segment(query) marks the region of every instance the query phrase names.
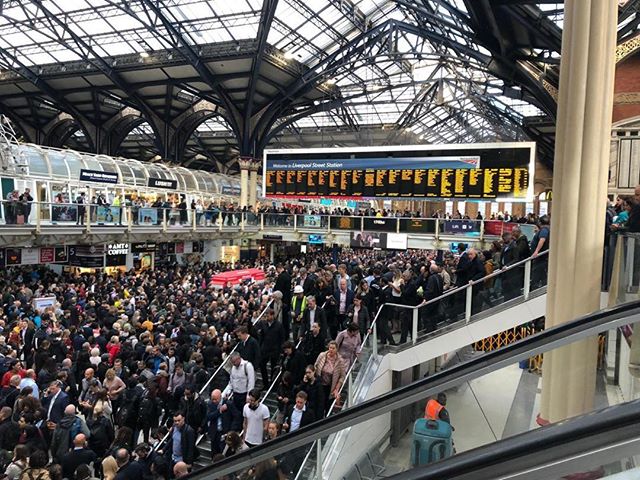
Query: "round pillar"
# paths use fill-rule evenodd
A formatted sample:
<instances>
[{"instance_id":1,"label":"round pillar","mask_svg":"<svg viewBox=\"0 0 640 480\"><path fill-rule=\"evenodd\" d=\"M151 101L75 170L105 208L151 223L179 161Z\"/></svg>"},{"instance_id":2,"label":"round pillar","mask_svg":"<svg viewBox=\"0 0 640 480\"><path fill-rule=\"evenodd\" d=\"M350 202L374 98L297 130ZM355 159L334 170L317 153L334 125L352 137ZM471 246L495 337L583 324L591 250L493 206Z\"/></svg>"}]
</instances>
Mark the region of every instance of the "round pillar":
<instances>
[{"instance_id":1,"label":"round pillar","mask_svg":"<svg viewBox=\"0 0 640 480\"><path fill-rule=\"evenodd\" d=\"M261 164L258 160L254 160L251 164L249 168L249 181L248 204L255 209L257 201L257 184L258 172L261 166Z\"/></svg>"},{"instance_id":2,"label":"round pillar","mask_svg":"<svg viewBox=\"0 0 640 480\"><path fill-rule=\"evenodd\" d=\"M240 169L240 207L244 207L247 206L249 198L249 169L253 162L251 158L247 157L241 157L238 162Z\"/></svg>"},{"instance_id":3,"label":"round pillar","mask_svg":"<svg viewBox=\"0 0 640 480\"><path fill-rule=\"evenodd\" d=\"M546 327L552 327L599 309L610 136L611 127L617 18L617 2L602 0L566 0L564 6L564 20L553 183L554 207L551 223L548 294L546 306ZM554 422L590 411L594 401L597 357L597 338L593 338L556 349L544 355L540 423Z\"/></svg>"}]
</instances>

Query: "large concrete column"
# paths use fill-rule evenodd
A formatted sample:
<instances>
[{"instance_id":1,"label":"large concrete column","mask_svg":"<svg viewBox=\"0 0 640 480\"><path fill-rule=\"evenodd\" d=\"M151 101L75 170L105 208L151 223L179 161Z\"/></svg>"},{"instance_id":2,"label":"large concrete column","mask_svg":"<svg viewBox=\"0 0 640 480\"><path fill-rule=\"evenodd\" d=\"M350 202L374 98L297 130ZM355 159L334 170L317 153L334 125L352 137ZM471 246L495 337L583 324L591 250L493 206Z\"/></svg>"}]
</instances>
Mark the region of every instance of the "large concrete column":
<instances>
[{"instance_id":1,"label":"large concrete column","mask_svg":"<svg viewBox=\"0 0 640 480\"><path fill-rule=\"evenodd\" d=\"M240 196L240 207L244 207L247 206L249 198L249 169L252 163L253 163L251 158L241 157L238 162L240 169L240 185L241 189Z\"/></svg>"},{"instance_id":2,"label":"large concrete column","mask_svg":"<svg viewBox=\"0 0 640 480\"><path fill-rule=\"evenodd\" d=\"M257 199L257 183L258 171L262 165L256 160L252 162L252 163L249 169L249 199L248 197L249 206L252 206L255 210Z\"/></svg>"},{"instance_id":3,"label":"large concrete column","mask_svg":"<svg viewBox=\"0 0 640 480\"><path fill-rule=\"evenodd\" d=\"M546 326L551 327L599 309L609 148L612 112L614 66L617 19L617 2L609 0L565 0L565 7L553 184L554 210L552 217L549 268L549 285L546 312ZM544 355L540 423L547 421L554 422L590 411L593 407L597 356L597 340L593 338L557 349Z\"/></svg>"}]
</instances>

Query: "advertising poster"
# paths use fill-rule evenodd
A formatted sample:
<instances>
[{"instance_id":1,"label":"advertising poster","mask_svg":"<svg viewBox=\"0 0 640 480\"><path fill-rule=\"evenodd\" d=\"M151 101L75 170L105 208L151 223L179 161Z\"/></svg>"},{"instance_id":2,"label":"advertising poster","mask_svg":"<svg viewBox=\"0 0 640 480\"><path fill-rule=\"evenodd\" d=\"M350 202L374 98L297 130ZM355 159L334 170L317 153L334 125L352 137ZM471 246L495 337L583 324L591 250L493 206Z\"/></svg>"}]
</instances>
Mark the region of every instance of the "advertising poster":
<instances>
[{"instance_id":1,"label":"advertising poster","mask_svg":"<svg viewBox=\"0 0 640 480\"><path fill-rule=\"evenodd\" d=\"M75 205L69 205L62 204L58 205L52 205L51 210L51 214L52 222L56 223L59 222L76 222L78 217L78 207Z\"/></svg>"},{"instance_id":2,"label":"advertising poster","mask_svg":"<svg viewBox=\"0 0 640 480\"><path fill-rule=\"evenodd\" d=\"M40 263L40 253L39 248L23 248L21 254L22 258L21 259L21 264L26 265L35 265Z\"/></svg>"},{"instance_id":3,"label":"advertising poster","mask_svg":"<svg viewBox=\"0 0 640 480\"><path fill-rule=\"evenodd\" d=\"M40 256L39 263L54 263L55 261L55 248L53 247L41 247L40 250Z\"/></svg>"},{"instance_id":4,"label":"advertising poster","mask_svg":"<svg viewBox=\"0 0 640 480\"><path fill-rule=\"evenodd\" d=\"M120 218L120 207L106 206L98 206L96 209L96 223L111 223L118 222Z\"/></svg>"},{"instance_id":5,"label":"advertising poster","mask_svg":"<svg viewBox=\"0 0 640 480\"><path fill-rule=\"evenodd\" d=\"M8 248L5 250L6 260L6 266L16 265L20 265L22 257L21 253L21 249L17 248Z\"/></svg>"},{"instance_id":6,"label":"advertising poster","mask_svg":"<svg viewBox=\"0 0 640 480\"><path fill-rule=\"evenodd\" d=\"M158 210L155 208L140 208L138 211L138 220L139 224L144 225L142 224L149 225L153 225L158 223Z\"/></svg>"}]
</instances>

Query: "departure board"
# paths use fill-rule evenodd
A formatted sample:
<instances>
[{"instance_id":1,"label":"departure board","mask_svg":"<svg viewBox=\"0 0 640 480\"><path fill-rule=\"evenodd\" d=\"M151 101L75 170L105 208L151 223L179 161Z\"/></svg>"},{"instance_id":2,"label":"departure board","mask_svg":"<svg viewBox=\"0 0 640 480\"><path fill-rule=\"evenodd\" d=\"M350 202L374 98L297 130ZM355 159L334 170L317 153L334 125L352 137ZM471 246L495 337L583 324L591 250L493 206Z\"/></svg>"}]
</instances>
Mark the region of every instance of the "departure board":
<instances>
[{"instance_id":1,"label":"departure board","mask_svg":"<svg viewBox=\"0 0 640 480\"><path fill-rule=\"evenodd\" d=\"M439 145L374 148L353 148L274 150L265 150L263 189L266 197L361 199L446 199L450 198L513 201L530 201L532 197L535 145L532 141L519 143L472 144L466 145Z\"/></svg>"}]
</instances>

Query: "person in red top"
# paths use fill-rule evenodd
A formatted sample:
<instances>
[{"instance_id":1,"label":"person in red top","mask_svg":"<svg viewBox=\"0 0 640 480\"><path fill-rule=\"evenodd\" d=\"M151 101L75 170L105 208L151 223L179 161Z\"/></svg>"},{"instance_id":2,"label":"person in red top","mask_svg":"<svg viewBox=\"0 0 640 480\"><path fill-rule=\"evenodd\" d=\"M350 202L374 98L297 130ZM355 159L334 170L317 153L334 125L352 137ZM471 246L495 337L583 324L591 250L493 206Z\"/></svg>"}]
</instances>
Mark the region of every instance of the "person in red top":
<instances>
[{"instance_id":1,"label":"person in red top","mask_svg":"<svg viewBox=\"0 0 640 480\"><path fill-rule=\"evenodd\" d=\"M110 341L107 345L106 349L109 354L109 364L112 366L121 349L121 344L118 336L112 336Z\"/></svg>"},{"instance_id":2,"label":"person in red top","mask_svg":"<svg viewBox=\"0 0 640 480\"><path fill-rule=\"evenodd\" d=\"M425 409L425 413L424 418L431 420L440 420L450 424L450 419L449 414L445 407L447 400L446 394L441 392L437 395L437 399L430 399L427 403Z\"/></svg>"},{"instance_id":3,"label":"person in red top","mask_svg":"<svg viewBox=\"0 0 640 480\"><path fill-rule=\"evenodd\" d=\"M9 385L12 376L17 375L21 376L19 378L24 378L26 374L26 370L22 369L22 365L20 361L14 360L11 365L9 370L3 375L2 380L0 386L5 387Z\"/></svg>"}]
</instances>

